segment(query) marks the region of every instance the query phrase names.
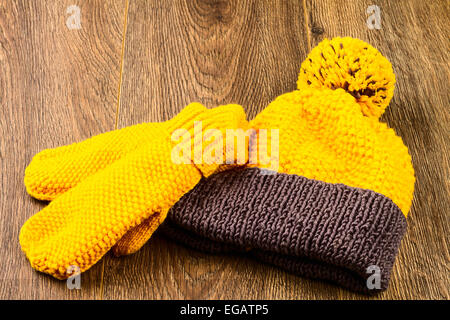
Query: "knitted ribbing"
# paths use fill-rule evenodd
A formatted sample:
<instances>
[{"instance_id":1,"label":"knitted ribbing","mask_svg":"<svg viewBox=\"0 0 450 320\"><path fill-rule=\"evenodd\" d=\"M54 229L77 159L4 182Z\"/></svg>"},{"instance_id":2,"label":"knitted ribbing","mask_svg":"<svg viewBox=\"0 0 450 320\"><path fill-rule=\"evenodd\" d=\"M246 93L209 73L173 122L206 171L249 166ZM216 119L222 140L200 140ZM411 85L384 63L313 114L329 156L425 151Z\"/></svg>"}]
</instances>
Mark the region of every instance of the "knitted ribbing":
<instances>
[{"instance_id":1,"label":"knitted ribbing","mask_svg":"<svg viewBox=\"0 0 450 320\"><path fill-rule=\"evenodd\" d=\"M300 275L332 281L353 290L362 291L369 291L366 281L370 274L366 269L372 265L380 268L381 286L374 291L386 289L399 244L406 227L406 220L398 207L389 199L373 191L349 187L342 184L331 184L295 175L281 174L262 174L259 168L249 168L242 170L232 170L214 175L204 180L177 202L169 212L169 219L161 229L167 235L191 247L210 252L241 251Z\"/></svg>"},{"instance_id":2,"label":"knitted ribbing","mask_svg":"<svg viewBox=\"0 0 450 320\"><path fill-rule=\"evenodd\" d=\"M20 243L32 266L36 269L62 279L68 277L71 266L78 266L82 273L95 263L130 230L146 222L145 234L128 243L140 248L164 219L169 208L184 194L196 185L201 178L208 175L217 168L218 164L202 165L173 163L172 153L175 143L171 138L172 131L181 127L193 133L195 121L202 121L204 130L212 128L224 131L228 128L238 128L246 126L245 114L240 106L226 106L209 110L198 104L190 106L189 118L184 113L174 119L168 127L134 150L104 169L87 178L52 202L44 209L26 221L20 232ZM192 145L194 139L185 141Z\"/></svg>"}]
</instances>

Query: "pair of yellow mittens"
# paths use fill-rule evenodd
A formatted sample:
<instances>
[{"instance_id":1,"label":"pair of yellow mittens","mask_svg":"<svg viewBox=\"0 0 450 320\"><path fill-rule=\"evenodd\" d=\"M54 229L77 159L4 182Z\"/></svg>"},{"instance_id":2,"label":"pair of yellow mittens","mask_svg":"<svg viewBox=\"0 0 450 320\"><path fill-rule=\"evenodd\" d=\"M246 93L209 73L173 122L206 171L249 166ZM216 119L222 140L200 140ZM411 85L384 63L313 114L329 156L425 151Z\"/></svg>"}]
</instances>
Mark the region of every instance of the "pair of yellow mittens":
<instances>
[{"instance_id":1,"label":"pair of yellow mittens","mask_svg":"<svg viewBox=\"0 0 450 320\"><path fill-rule=\"evenodd\" d=\"M28 193L37 199L53 200L48 206L30 218L23 226L20 233L20 243L33 268L61 279L69 277L76 266L82 272L90 268L111 248L116 255L133 253L145 243L163 220L171 206L196 185L203 176L208 176L216 170L219 164L213 163L196 164L194 150L205 152L207 148L222 143L219 150L225 152L227 147L218 135L204 142L202 137L211 129L218 130L225 136L225 129L247 128L246 116L241 106L227 105L209 109L198 103L189 104L174 118L166 122L141 124L98 135L79 143L42 151L35 156L25 171L25 183ZM182 150L190 150L190 158L178 151L181 145Z\"/></svg>"}]
</instances>

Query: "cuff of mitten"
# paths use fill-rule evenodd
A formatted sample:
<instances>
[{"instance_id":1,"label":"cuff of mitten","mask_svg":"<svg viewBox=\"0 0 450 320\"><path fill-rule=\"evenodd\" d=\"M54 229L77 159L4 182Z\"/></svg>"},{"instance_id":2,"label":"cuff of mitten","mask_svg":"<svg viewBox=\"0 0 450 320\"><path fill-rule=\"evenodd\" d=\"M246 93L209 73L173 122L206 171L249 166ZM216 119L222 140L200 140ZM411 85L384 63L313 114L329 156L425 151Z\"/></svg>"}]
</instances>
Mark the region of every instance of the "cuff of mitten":
<instances>
[{"instance_id":1,"label":"cuff of mitten","mask_svg":"<svg viewBox=\"0 0 450 320\"><path fill-rule=\"evenodd\" d=\"M189 159L182 159L182 163L192 162L206 178L216 171L218 167L226 162L227 156L226 151L238 149L237 141L233 140L229 142L226 138L227 134L227 130L233 130L240 129L247 130L248 124L244 110L240 105L230 104L208 109L199 103L192 103L187 106L175 117L167 122L167 127L172 140L178 147L180 151L184 152L184 156L189 155Z\"/></svg>"},{"instance_id":2,"label":"cuff of mitten","mask_svg":"<svg viewBox=\"0 0 450 320\"><path fill-rule=\"evenodd\" d=\"M251 248L249 253L261 259L303 276L331 281L353 290L367 292L377 292L387 288L391 272L400 242L406 230L406 219L398 207L388 198L373 191L308 179L304 177L279 173L271 174L257 168L247 168L242 170L233 170L212 175L209 179L204 179L192 190L180 199L170 211L168 216L172 223L187 232L228 246L238 247L246 251Z\"/></svg>"}]
</instances>

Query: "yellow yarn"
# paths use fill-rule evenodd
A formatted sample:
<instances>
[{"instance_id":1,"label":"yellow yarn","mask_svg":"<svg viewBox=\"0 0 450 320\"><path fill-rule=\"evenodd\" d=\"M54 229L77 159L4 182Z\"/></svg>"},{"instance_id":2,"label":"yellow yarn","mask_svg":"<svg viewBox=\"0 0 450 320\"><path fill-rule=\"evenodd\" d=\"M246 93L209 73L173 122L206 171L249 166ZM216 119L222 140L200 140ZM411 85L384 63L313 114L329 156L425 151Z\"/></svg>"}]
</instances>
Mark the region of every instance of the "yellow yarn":
<instances>
[{"instance_id":1,"label":"yellow yarn","mask_svg":"<svg viewBox=\"0 0 450 320\"><path fill-rule=\"evenodd\" d=\"M65 154L61 157L58 169L48 168L39 171L38 163L47 165L53 162L41 162L41 158L28 173L26 181L38 195L42 196L44 191L51 190L52 195L56 192L65 190L74 180L74 175L81 174L84 178L90 172L97 171L60 196L26 222L20 232L20 243L33 268L50 274L59 279L68 278L71 265L79 266L81 273L91 267L114 245L125 235L125 243L130 246L127 251L141 246L165 218L168 210L177 200L196 185L202 177L211 174L219 164L175 164L172 158L172 151L175 144L171 138L172 131L183 127L190 132L193 137L194 121L202 121L202 131L213 128L225 133L226 128L246 128L245 114L240 106L230 105L208 110L200 104L191 104L179 115L158 130L151 125L148 133L141 133L147 140L140 140L133 150L114 162L109 154L102 155L97 148L107 146L115 149L109 140L114 137L118 145L125 146L126 142L120 140L129 138L132 130L120 135L102 134L87 142L70 146L83 152L68 152L63 148L56 151ZM62 185L53 184L52 188L40 187L40 183L46 183L37 172L57 172ZM145 234L137 232L131 242L126 235L128 231L145 227ZM79 169L86 164L97 164L90 169ZM51 152L45 152L43 157L52 157ZM63 170L70 167L75 173ZM118 246L116 252L121 253L122 247ZM194 144L192 139L186 143ZM95 154L91 158L90 151ZM111 164L107 166L103 161ZM81 161L75 165L75 161Z\"/></svg>"},{"instance_id":2,"label":"yellow yarn","mask_svg":"<svg viewBox=\"0 0 450 320\"><path fill-rule=\"evenodd\" d=\"M395 77L390 62L375 48L361 40L347 37L343 38L338 37L331 40L326 39L319 43L302 63L297 84L298 89L309 88L322 88L326 87L331 89L342 88L355 97L364 115L379 118L387 107L393 95L395 82Z\"/></svg>"}]
</instances>

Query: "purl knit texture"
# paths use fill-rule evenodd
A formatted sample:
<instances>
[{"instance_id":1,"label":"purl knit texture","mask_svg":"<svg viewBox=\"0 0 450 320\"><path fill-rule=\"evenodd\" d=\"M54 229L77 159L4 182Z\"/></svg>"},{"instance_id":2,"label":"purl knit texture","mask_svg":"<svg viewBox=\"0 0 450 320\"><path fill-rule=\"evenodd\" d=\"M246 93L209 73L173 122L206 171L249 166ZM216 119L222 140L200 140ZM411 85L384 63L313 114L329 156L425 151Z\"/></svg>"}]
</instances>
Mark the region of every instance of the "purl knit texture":
<instances>
[{"instance_id":1,"label":"purl knit texture","mask_svg":"<svg viewBox=\"0 0 450 320\"><path fill-rule=\"evenodd\" d=\"M151 138L126 155L108 166L104 164L95 166L92 170L103 169L81 181L78 185L57 198L41 211L27 220L20 232L20 243L33 268L50 274L57 278L63 279L69 276L70 266L78 266L82 273L98 261L103 255L125 235L127 251L132 251L141 247L164 219L169 208L184 194L196 185L202 176L208 176L217 168L218 164L176 164L171 157L174 144L170 136L175 129L185 128L193 137L194 121L202 121L203 130L246 127L245 114L240 106L230 105L208 110L200 104L190 104L188 108L158 132L150 125ZM90 159L90 148L95 152L98 146L102 146L102 140L110 147L109 141L111 135L98 135L92 142L82 144L83 152L68 152L64 158L70 168L72 161L81 161L80 165L90 162L95 163L104 159L106 163L111 161L111 157ZM131 230L138 230L145 227L145 233L136 232L137 236L130 240L126 238L126 233ZM65 181L64 176L64 160L60 166L61 181ZM69 171L65 177L72 182L74 173ZM30 184L36 187L39 183L29 179ZM185 142L193 145L195 139L190 139ZM114 137L128 138L127 134ZM119 245L117 253L124 249ZM45 190L35 187L38 192ZM82 174L88 171L81 169ZM41 172L34 167L35 172ZM82 156L86 157L84 162Z\"/></svg>"}]
</instances>

